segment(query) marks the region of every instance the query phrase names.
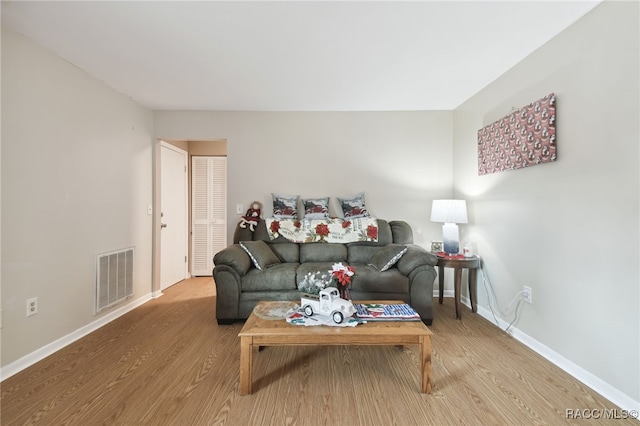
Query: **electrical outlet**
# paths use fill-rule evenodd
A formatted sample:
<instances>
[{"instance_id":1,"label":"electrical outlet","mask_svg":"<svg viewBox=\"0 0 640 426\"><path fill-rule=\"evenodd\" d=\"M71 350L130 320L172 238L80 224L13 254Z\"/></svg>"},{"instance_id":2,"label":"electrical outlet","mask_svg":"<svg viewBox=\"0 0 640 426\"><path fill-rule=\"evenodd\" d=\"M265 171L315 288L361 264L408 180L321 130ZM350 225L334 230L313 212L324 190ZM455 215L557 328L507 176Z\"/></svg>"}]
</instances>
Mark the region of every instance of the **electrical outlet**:
<instances>
[{"instance_id":1,"label":"electrical outlet","mask_svg":"<svg viewBox=\"0 0 640 426\"><path fill-rule=\"evenodd\" d=\"M38 313L38 301L37 297L33 297L35 298L28 299L26 305L26 316L29 317L34 315Z\"/></svg>"},{"instance_id":2,"label":"electrical outlet","mask_svg":"<svg viewBox=\"0 0 640 426\"><path fill-rule=\"evenodd\" d=\"M531 304L532 304L532 291L530 287L526 286L524 286L523 291L523 300L528 303Z\"/></svg>"}]
</instances>

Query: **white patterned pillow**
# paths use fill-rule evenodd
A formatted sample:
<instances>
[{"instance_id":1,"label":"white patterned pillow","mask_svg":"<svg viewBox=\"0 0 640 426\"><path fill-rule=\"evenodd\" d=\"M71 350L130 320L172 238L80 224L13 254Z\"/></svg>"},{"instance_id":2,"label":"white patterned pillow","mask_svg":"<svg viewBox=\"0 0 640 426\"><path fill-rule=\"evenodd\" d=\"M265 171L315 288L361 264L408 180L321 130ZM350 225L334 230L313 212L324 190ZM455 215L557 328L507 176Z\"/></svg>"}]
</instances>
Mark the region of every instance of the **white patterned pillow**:
<instances>
[{"instance_id":1,"label":"white patterned pillow","mask_svg":"<svg viewBox=\"0 0 640 426\"><path fill-rule=\"evenodd\" d=\"M307 199L303 199L302 202L304 210L304 218L309 220L318 219L325 219L329 218L329 197L325 197L323 198Z\"/></svg>"},{"instance_id":2,"label":"white patterned pillow","mask_svg":"<svg viewBox=\"0 0 640 426\"><path fill-rule=\"evenodd\" d=\"M364 192L362 192L351 197L346 198L336 197L339 203L343 212L344 219L352 219L362 217L369 217L370 215L367 210L365 205Z\"/></svg>"},{"instance_id":3,"label":"white patterned pillow","mask_svg":"<svg viewBox=\"0 0 640 426\"><path fill-rule=\"evenodd\" d=\"M289 195L273 194L272 192L273 208L273 217L279 219L297 219L297 207L299 196L297 195Z\"/></svg>"}]
</instances>

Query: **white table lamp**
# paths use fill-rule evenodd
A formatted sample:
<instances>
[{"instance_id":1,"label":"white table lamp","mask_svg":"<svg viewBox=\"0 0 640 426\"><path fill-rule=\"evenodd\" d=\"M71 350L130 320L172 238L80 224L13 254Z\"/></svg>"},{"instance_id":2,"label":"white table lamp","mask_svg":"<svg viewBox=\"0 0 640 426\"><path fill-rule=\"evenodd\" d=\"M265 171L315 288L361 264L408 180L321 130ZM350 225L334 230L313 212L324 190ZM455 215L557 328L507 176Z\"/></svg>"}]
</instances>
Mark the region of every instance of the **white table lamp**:
<instances>
[{"instance_id":1,"label":"white table lamp","mask_svg":"<svg viewBox=\"0 0 640 426\"><path fill-rule=\"evenodd\" d=\"M460 249L458 228L457 223L467 223L466 200L456 200L446 199L444 200L433 200L431 215L431 222L443 222L443 234L444 252L450 255L458 254Z\"/></svg>"}]
</instances>

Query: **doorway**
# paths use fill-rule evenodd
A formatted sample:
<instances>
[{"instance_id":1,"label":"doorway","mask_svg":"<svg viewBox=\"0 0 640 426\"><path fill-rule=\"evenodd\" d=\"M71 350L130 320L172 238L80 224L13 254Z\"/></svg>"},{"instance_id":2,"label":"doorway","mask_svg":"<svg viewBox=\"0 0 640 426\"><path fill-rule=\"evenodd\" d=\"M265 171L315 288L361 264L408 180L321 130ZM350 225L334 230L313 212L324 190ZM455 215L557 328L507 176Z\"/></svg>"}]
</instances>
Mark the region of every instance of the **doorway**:
<instances>
[{"instance_id":1,"label":"doorway","mask_svg":"<svg viewBox=\"0 0 640 426\"><path fill-rule=\"evenodd\" d=\"M154 173L153 238L152 262L153 266L152 294L154 298L162 295L163 284L162 273L163 262L162 253L167 254L163 248L167 245L162 243L162 234L171 226L161 215L163 205L162 184L163 177L162 154L165 148L180 151L189 158L195 156L227 156L227 139L196 140L168 139L163 140L158 138L154 147ZM184 263L183 278L187 278L192 274L188 268L192 258L191 247L192 243L191 222L191 183L189 165L190 161L186 161L188 171L185 178L187 182L187 214L186 218L187 224L183 234L187 240L187 262ZM162 229L162 224L168 225Z\"/></svg>"}]
</instances>

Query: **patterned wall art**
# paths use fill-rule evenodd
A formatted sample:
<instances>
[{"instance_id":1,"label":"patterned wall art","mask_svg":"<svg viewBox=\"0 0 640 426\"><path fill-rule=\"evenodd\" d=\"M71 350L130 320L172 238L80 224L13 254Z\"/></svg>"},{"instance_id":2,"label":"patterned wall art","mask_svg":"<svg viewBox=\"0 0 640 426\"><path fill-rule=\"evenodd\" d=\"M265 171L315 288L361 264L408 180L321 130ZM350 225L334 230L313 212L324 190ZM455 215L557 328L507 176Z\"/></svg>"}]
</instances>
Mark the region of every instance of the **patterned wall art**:
<instances>
[{"instance_id":1,"label":"patterned wall art","mask_svg":"<svg viewBox=\"0 0 640 426\"><path fill-rule=\"evenodd\" d=\"M552 93L526 106L514 111L503 118L483 128L478 131L478 175L483 175L522 168L557 160L556 145L556 131L555 124L556 118L555 95Z\"/></svg>"}]
</instances>

